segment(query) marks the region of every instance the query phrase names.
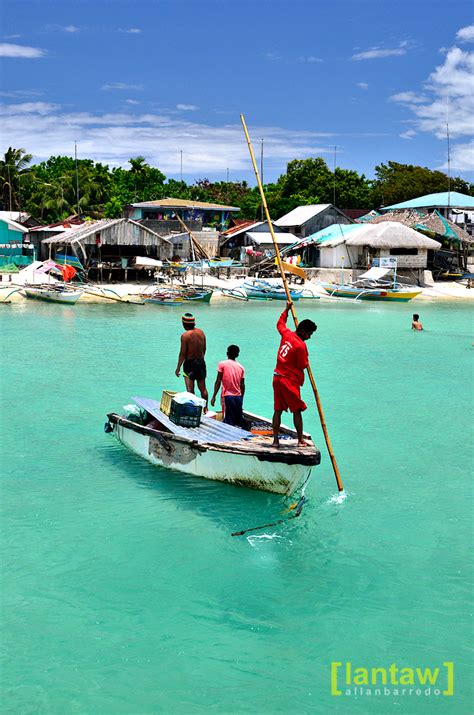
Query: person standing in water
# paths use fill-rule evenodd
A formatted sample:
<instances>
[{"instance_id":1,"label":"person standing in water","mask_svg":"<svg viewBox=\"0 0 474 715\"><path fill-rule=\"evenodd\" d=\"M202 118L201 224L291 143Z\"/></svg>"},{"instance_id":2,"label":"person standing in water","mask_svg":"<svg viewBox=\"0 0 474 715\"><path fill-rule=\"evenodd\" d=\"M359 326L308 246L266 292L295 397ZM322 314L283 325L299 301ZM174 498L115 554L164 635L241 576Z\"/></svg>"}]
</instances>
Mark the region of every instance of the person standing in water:
<instances>
[{"instance_id":1,"label":"person standing in water","mask_svg":"<svg viewBox=\"0 0 474 715\"><path fill-rule=\"evenodd\" d=\"M288 410L293 413L293 419L298 438L298 446L308 446L303 437L303 426L302 413L307 407L300 395L300 389L304 382L304 371L309 364L307 347L305 343L317 329L317 325L311 320L307 319L301 321L295 331L291 331L286 325L289 311L292 305L291 301L287 303L286 308L281 315L277 323L277 329L281 336L281 339L273 381L274 401L274 412L272 424L274 438L271 446L278 447L282 411Z\"/></svg>"},{"instance_id":2,"label":"person standing in water","mask_svg":"<svg viewBox=\"0 0 474 715\"><path fill-rule=\"evenodd\" d=\"M214 406L217 395L222 385L222 405L224 418L223 421L227 424L242 427L243 423L243 399L245 392L245 372L244 367L236 360L240 353L240 348L236 345L230 345L227 349L227 359L218 363L217 372L217 377L215 382L213 395L211 401L211 405Z\"/></svg>"},{"instance_id":3,"label":"person standing in water","mask_svg":"<svg viewBox=\"0 0 474 715\"><path fill-rule=\"evenodd\" d=\"M413 318L411 328L414 330L421 331L423 330L423 326L422 324L419 320L419 315L417 314L413 314Z\"/></svg>"},{"instance_id":4,"label":"person standing in water","mask_svg":"<svg viewBox=\"0 0 474 715\"><path fill-rule=\"evenodd\" d=\"M180 375L181 367L183 367L183 374L187 391L194 394L196 381L202 398L206 401L206 408L208 400L208 392L206 386L206 365L205 361L206 345L206 338L204 333L201 329L196 328L194 315L186 312L182 317L182 321L185 331L181 336L181 344L177 367L175 373L178 378Z\"/></svg>"}]
</instances>

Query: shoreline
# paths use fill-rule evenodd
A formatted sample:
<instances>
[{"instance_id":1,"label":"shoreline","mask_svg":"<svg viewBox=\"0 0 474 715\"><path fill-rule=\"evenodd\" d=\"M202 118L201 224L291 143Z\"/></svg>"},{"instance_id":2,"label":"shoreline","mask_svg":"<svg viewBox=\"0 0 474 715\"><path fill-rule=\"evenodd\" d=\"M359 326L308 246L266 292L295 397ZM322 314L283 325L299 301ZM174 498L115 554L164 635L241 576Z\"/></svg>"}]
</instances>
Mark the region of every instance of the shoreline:
<instances>
[{"instance_id":1,"label":"shoreline","mask_svg":"<svg viewBox=\"0 0 474 715\"><path fill-rule=\"evenodd\" d=\"M103 303L126 302L129 297L132 303L144 289L156 284L152 282L142 283L100 283L91 284L89 288L104 292L104 296L96 295L89 293L82 296L77 303ZM464 301L468 302L474 300L474 286L471 290L464 285L453 282L443 282L423 287L420 294L410 302L425 301ZM236 300L221 293L222 289L232 289L241 285L243 278L218 278L207 274L203 283L204 287L215 290L212 300ZM24 283L13 280L9 282L0 282L0 302L19 302L29 300L21 293ZM331 298L324 290L321 284L308 279L303 286L289 286L298 289L303 288L324 300L343 302L340 298ZM180 287L184 284L175 282L167 284L157 284L155 285L165 289ZM195 283L196 288L201 288L201 280L197 279ZM269 279L269 282L279 283L279 279ZM192 280L188 280L186 285L193 286ZM18 279L19 274L14 274L14 278ZM312 298L306 298L304 302Z\"/></svg>"}]
</instances>

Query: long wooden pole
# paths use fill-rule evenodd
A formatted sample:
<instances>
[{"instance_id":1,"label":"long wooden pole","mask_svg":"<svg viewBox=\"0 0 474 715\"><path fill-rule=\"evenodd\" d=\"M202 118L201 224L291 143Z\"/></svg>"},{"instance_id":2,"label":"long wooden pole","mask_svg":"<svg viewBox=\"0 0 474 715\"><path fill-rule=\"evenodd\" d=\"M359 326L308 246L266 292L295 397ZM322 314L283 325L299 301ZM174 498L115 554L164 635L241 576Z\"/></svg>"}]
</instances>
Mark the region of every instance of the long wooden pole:
<instances>
[{"instance_id":1,"label":"long wooden pole","mask_svg":"<svg viewBox=\"0 0 474 715\"><path fill-rule=\"evenodd\" d=\"M288 303L291 303L291 312L296 328L298 325L298 320L286 279L282 264L281 257L274 231L264 193L250 139L243 114L240 115L243 128L246 138L250 154L255 175L257 180L262 202L275 250L277 261L286 295ZM310 365L308 365L307 370L308 376L313 390L320 419L321 426L323 431L328 451L332 464L339 492L343 492L343 486L336 460L331 444L317 388Z\"/></svg>"}]
</instances>

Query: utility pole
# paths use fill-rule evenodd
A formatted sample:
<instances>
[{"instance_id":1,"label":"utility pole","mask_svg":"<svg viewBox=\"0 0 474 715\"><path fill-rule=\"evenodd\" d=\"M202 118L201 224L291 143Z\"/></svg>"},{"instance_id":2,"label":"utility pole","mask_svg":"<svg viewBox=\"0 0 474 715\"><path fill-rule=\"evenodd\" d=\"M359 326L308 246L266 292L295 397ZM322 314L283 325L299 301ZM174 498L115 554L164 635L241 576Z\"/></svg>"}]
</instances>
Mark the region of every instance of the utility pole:
<instances>
[{"instance_id":1,"label":"utility pole","mask_svg":"<svg viewBox=\"0 0 474 715\"><path fill-rule=\"evenodd\" d=\"M183 152L184 151L180 150L180 180L182 183L183 179Z\"/></svg>"},{"instance_id":2,"label":"utility pole","mask_svg":"<svg viewBox=\"0 0 474 715\"><path fill-rule=\"evenodd\" d=\"M333 203L334 209L336 206L336 161L337 147L335 144L334 149L334 157L333 178Z\"/></svg>"},{"instance_id":3,"label":"utility pole","mask_svg":"<svg viewBox=\"0 0 474 715\"><path fill-rule=\"evenodd\" d=\"M79 180L78 169L77 148L77 143L75 140L75 162L76 184L76 194L77 208L77 212L78 216L80 215L80 211L79 200L80 197L79 192Z\"/></svg>"},{"instance_id":4,"label":"utility pole","mask_svg":"<svg viewBox=\"0 0 474 715\"><path fill-rule=\"evenodd\" d=\"M263 187L264 183L264 172L263 168L264 146L264 140L262 137L261 141L261 145L260 166L260 177L262 185ZM261 208L261 219L263 222L264 218L264 208L263 203L262 201Z\"/></svg>"}]
</instances>

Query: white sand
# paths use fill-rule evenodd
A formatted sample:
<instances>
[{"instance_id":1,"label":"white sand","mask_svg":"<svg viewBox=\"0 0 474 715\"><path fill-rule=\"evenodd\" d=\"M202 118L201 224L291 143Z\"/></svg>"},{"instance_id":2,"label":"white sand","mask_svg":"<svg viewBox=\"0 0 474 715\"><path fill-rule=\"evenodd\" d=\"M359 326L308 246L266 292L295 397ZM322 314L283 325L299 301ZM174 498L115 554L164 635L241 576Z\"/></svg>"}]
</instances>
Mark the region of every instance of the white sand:
<instances>
[{"instance_id":1,"label":"white sand","mask_svg":"<svg viewBox=\"0 0 474 715\"><path fill-rule=\"evenodd\" d=\"M139 293L143 293L147 287L149 292L154 284L150 282L149 284L140 283L107 284L88 286L88 292L81 297L80 302L95 302L114 303L121 300L136 300ZM470 290L464 285L453 282L439 282L432 286L423 288L421 294L414 300L474 300L474 287ZM225 296L219 291L223 288L230 289L240 286L244 279L243 277L221 278L207 274L204 277L204 287L214 288L213 301L220 299L234 300ZM16 301L27 299L20 292L12 293L12 289L19 287L30 278L29 272L23 271L12 275L12 282L7 284L5 276L0 284L0 301L5 300L10 293L8 300ZM297 290L303 287L308 293L312 292L323 299L332 300L341 300L327 295L320 282L309 280L302 286L296 285L291 287ZM201 287L202 282L200 276L196 276L195 287ZM267 280L277 285L281 285L281 281L276 278ZM161 288L172 287L172 285L159 284ZM190 276L186 284L194 285ZM178 287L182 284L175 281L173 286Z\"/></svg>"}]
</instances>

